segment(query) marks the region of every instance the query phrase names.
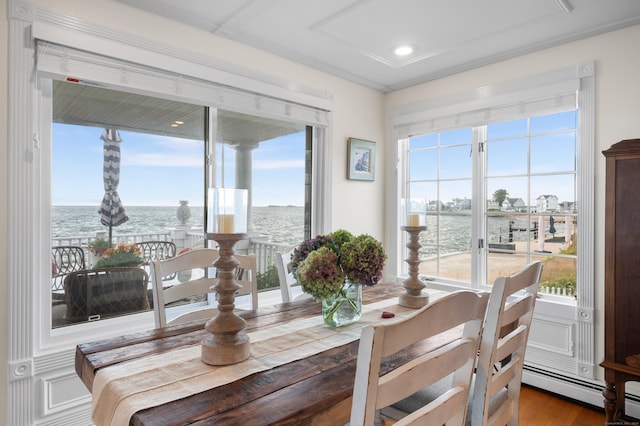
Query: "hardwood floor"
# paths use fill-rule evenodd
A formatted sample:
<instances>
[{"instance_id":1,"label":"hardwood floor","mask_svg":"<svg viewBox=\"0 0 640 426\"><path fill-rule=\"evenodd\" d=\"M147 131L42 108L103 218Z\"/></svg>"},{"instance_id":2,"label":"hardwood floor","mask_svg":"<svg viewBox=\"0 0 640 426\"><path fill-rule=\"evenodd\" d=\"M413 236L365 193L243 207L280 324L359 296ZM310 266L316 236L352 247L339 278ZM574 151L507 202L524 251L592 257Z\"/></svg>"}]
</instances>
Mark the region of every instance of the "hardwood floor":
<instances>
[{"instance_id":1,"label":"hardwood floor","mask_svg":"<svg viewBox=\"0 0 640 426\"><path fill-rule=\"evenodd\" d=\"M598 409L587 405L583 405L531 387L523 385L521 389L519 422L520 426L601 426L606 424L605 418L604 409Z\"/></svg>"},{"instance_id":2,"label":"hardwood floor","mask_svg":"<svg viewBox=\"0 0 640 426\"><path fill-rule=\"evenodd\" d=\"M519 426L606 426L606 419L604 409L566 399L560 396L528 386L523 385L521 389L521 395L519 409ZM384 419L384 426L389 426L394 424L393 420ZM624 425L640 425L640 422L632 422ZM618 425L622 426L622 422Z\"/></svg>"}]
</instances>

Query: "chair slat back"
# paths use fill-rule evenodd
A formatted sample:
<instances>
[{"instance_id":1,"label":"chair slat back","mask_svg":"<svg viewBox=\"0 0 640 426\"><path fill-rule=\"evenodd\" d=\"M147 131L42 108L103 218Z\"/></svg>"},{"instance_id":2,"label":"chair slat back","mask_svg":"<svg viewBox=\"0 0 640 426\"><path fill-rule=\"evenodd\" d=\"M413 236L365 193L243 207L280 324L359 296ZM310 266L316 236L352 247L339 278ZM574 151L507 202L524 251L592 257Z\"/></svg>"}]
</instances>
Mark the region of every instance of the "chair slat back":
<instances>
[{"instance_id":1,"label":"chair slat back","mask_svg":"<svg viewBox=\"0 0 640 426\"><path fill-rule=\"evenodd\" d=\"M297 281L289 267L289 265L294 248L292 248L285 252L276 252L276 264L283 303L291 302L292 298L291 287L297 283Z\"/></svg>"},{"instance_id":2,"label":"chair slat back","mask_svg":"<svg viewBox=\"0 0 640 426\"><path fill-rule=\"evenodd\" d=\"M391 323L364 327L359 347L351 417L351 425L374 425L376 411L400 400L448 375L453 375L453 385L431 403L424 406L398 421L397 425L414 424L464 424L471 380L480 338L480 334L489 294L469 291L459 291L447 295L421 309L409 318ZM379 376L383 360L393 360L394 355L408 347L437 335L442 332L457 330L457 338L443 346L425 353L403 364L397 366L389 373Z\"/></svg>"},{"instance_id":3,"label":"chair slat back","mask_svg":"<svg viewBox=\"0 0 640 426\"><path fill-rule=\"evenodd\" d=\"M202 298L211 292L210 287L216 283L213 277L213 263L218 257L218 250L203 248L188 251L177 256L161 260L152 260L150 264L155 323L156 327L163 327L171 324L184 322L182 315L190 311L183 311L180 306L175 306L175 302L182 301L186 304L192 302L199 301L198 310L203 310L202 305L206 304ZM180 312L173 319L167 320L167 308ZM164 283L166 277L175 277L168 284L166 289ZM177 279L179 272L182 276L184 281Z\"/></svg>"},{"instance_id":4,"label":"chair slat back","mask_svg":"<svg viewBox=\"0 0 640 426\"><path fill-rule=\"evenodd\" d=\"M306 298L311 298L312 296L306 293L301 293L293 297L293 287L300 286L294 275L290 267L289 267L295 247L292 247L291 249L285 252L276 252L276 264L283 303Z\"/></svg>"},{"instance_id":5,"label":"chair slat back","mask_svg":"<svg viewBox=\"0 0 640 426\"><path fill-rule=\"evenodd\" d=\"M471 422L473 426L493 424L502 424L518 425L519 398L525 352L543 266L541 262L533 262L514 275L497 279L493 285L486 316L480 347L473 398L471 402Z\"/></svg>"},{"instance_id":6,"label":"chair slat back","mask_svg":"<svg viewBox=\"0 0 640 426\"><path fill-rule=\"evenodd\" d=\"M212 278L203 277L197 279L186 281L170 287L166 287L163 291L163 295L165 306L181 300L196 296L204 296L202 295L212 292L211 287L217 283L217 278Z\"/></svg>"},{"instance_id":7,"label":"chair slat back","mask_svg":"<svg viewBox=\"0 0 640 426\"><path fill-rule=\"evenodd\" d=\"M177 256L162 260L155 260L150 263L154 306L154 315L156 327L161 327L193 320L213 317L217 312L216 308L208 304L206 295L213 292L212 288L217 284L216 271L213 263L219 258L219 250L207 248L200 248L187 251ZM254 255L233 255L239 263L236 269L235 280L240 287L236 295L250 294L252 309L258 309L256 259ZM175 276L170 282L166 281L166 276ZM168 320L167 310L172 312Z\"/></svg>"}]
</instances>

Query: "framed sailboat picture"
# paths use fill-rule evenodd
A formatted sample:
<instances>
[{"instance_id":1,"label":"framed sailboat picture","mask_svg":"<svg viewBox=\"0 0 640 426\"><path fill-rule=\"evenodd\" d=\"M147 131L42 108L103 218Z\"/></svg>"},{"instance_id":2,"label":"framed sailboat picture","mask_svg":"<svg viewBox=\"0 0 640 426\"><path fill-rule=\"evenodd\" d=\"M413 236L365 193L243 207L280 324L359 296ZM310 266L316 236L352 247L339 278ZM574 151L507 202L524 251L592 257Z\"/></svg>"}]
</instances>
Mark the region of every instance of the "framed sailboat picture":
<instances>
[{"instance_id":1,"label":"framed sailboat picture","mask_svg":"<svg viewBox=\"0 0 640 426\"><path fill-rule=\"evenodd\" d=\"M354 138L349 138L348 143L348 179L354 180L375 181L375 162L376 146L375 142Z\"/></svg>"}]
</instances>

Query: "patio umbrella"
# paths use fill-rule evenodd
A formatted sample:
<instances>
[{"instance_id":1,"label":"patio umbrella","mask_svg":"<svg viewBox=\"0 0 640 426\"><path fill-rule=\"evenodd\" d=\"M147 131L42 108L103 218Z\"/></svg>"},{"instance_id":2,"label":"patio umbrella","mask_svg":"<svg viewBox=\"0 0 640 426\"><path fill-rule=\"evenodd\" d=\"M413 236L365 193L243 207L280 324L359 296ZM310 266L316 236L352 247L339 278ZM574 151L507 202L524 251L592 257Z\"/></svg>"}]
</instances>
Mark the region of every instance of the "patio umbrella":
<instances>
[{"instance_id":1,"label":"patio umbrella","mask_svg":"<svg viewBox=\"0 0 640 426\"><path fill-rule=\"evenodd\" d=\"M121 225L129 219L122 204L121 200L117 191L119 183L120 167L120 145L121 139L118 130L114 129L105 129L101 137L104 143L103 148L104 155L103 160L103 180L105 193L99 211L102 224L109 227L109 244L112 244L112 227Z\"/></svg>"},{"instance_id":2,"label":"patio umbrella","mask_svg":"<svg viewBox=\"0 0 640 426\"><path fill-rule=\"evenodd\" d=\"M550 224L549 233L554 237L556 232L557 232L555 227L554 225L555 221L553 217L554 216L550 216Z\"/></svg>"}]
</instances>

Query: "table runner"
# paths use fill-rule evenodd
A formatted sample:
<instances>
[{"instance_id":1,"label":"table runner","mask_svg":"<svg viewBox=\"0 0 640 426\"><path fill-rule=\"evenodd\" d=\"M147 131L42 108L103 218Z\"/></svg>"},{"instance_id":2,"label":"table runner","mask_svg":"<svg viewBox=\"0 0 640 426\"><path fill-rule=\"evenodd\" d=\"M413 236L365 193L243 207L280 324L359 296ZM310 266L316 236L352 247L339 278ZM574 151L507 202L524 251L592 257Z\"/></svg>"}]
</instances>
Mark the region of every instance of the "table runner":
<instances>
[{"instance_id":1,"label":"table runner","mask_svg":"<svg viewBox=\"0 0 640 426\"><path fill-rule=\"evenodd\" d=\"M240 363L224 366L212 366L202 363L200 343L193 345L104 368L98 371L95 377L93 389L93 420L97 426L128 424L132 415L141 410L166 403L233 382L249 375L283 365L359 339L362 327L390 319L381 319L382 310L394 312L396 320L412 315L417 310L402 307L397 304L397 297L363 306L363 317L356 323L338 328L332 328L324 325L321 315L292 320L267 329L261 329L248 333L251 343L251 357Z\"/></svg>"}]
</instances>

